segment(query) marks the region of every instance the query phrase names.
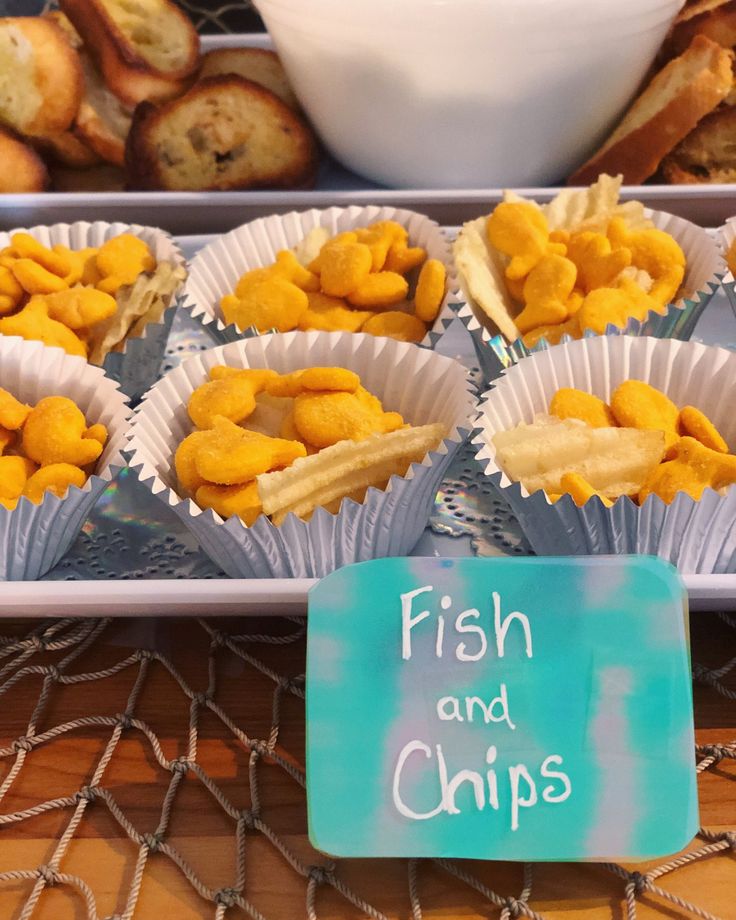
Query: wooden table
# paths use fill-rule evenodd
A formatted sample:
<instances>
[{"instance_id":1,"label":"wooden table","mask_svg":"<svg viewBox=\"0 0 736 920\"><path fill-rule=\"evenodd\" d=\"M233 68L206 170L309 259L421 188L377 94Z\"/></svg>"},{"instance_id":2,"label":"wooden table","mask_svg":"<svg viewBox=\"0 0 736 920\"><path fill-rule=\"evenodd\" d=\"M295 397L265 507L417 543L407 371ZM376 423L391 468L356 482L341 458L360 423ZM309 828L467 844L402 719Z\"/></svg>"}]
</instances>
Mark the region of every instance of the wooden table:
<instances>
[{"instance_id":1,"label":"wooden table","mask_svg":"<svg viewBox=\"0 0 736 920\"><path fill-rule=\"evenodd\" d=\"M227 890L236 878L238 825L201 781L204 774L241 816L244 896L267 920L290 920L307 916L308 894L314 894L315 915L323 920L344 920L373 915L394 919L499 917L503 908L437 864L426 861L415 865L419 905L413 916L406 860L339 862L334 877L374 908L374 915L354 905L316 870L311 885L304 873L327 860L307 843L305 793L297 778L303 765L304 722L299 680L281 683L279 712L272 718L276 675L297 679L304 667L304 637L277 646L236 639L228 644L227 636L258 632L296 635L295 622L251 619L207 624L216 639L197 621L114 621L95 634L91 623L62 650L48 650L45 638L65 640L73 624L0 650L0 747L7 748L28 733L28 724L45 680L48 698L39 715L36 734L90 715L104 717L99 724L64 730L51 740L31 743L12 784L6 780L19 755L9 751L0 761L0 777L6 781L0 812L7 816L75 793L91 783L104 791L20 820L6 819L0 835L0 874L48 865L74 815L80 819L60 859L55 885L44 885L32 915L43 920L79 920L91 916L153 920L248 916ZM616 920L626 917L625 881L601 865L534 865L530 908L548 920ZM725 920L736 917L736 834L731 847L678 868L658 881L662 888ZM736 831L736 759L726 756L703 772L699 781L702 824L713 832ZM695 707L698 744L720 744L736 740L736 704L707 685L695 683ZM713 614L692 615L693 660L716 669L736 655L736 628ZM188 756L199 764L200 776L185 768L173 794L171 816L159 852L146 853L137 900L127 899L144 849L129 834L155 833L173 773L160 763ZM520 897L524 867L512 864L454 863L503 899ZM0 919L21 917L37 878L0 881ZM635 903L636 917L690 917L696 914L644 892ZM259 796L254 820L247 745L232 729L274 743L272 760L263 747L254 768ZM203 898L171 858L169 847L209 890ZM0 635L26 637L35 624L21 621L0 625ZM107 676L67 684L68 676L104 671L127 659L128 663ZM203 695L214 672L215 693L192 703L179 681ZM129 710L133 721L118 718L137 679L140 696ZM196 757L187 745L193 707L197 724ZM93 779L102 753L118 737L105 770ZM726 688L736 692L735 667L720 678ZM89 646L68 664L58 663L85 640ZM138 649L153 650L154 658L128 657ZM90 893L75 887L70 877L85 881ZM221 888L219 910L210 897ZM697 839L688 849L699 849L705 842ZM647 872L651 864L627 868ZM44 671L55 663L59 673ZM158 756L152 738L161 743Z\"/></svg>"}]
</instances>

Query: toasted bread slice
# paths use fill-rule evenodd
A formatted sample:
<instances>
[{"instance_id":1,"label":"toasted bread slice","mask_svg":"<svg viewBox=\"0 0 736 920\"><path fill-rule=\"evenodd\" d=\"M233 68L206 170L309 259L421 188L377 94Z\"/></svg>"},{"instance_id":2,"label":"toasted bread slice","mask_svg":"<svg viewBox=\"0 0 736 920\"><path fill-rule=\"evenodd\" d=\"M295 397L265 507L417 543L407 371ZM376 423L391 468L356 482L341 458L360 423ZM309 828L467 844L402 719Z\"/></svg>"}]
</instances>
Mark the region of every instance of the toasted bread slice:
<instances>
[{"instance_id":1,"label":"toasted bread slice","mask_svg":"<svg viewBox=\"0 0 736 920\"><path fill-rule=\"evenodd\" d=\"M125 145L132 119L132 114L106 86L92 59L83 50L80 55L84 75L85 89L75 121L75 130L101 159L120 167L124 167Z\"/></svg>"},{"instance_id":2,"label":"toasted bread slice","mask_svg":"<svg viewBox=\"0 0 736 920\"><path fill-rule=\"evenodd\" d=\"M33 149L10 131L0 128L0 162L2 166L0 173L0 193L22 193L43 191L49 183L49 177L43 161Z\"/></svg>"},{"instance_id":3,"label":"toasted bread slice","mask_svg":"<svg viewBox=\"0 0 736 920\"><path fill-rule=\"evenodd\" d=\"M65 14L58 10L52 10L43 14L43 17L55 22L62 30L71 46L77 51L84 45L81 37Z\"/></svg>"},{"instance_id":4,"label":"toasted bread slice","mask_svg":"<svg viewBox=\"0 0 736 920\"><path fill-rule=\"evenodd\" d=\"M736 177L736 110L732 107L725 107L705 117L689 135L663 160L661 167L662 176L666 182L674 184L707 183L735 183Z\"/></svg>"},{"instance_id":5,"label":"toasted bread slice","mask_svg":"<svg viewBox=\"0 0 736 920\"><path fill-rule=\"evenodd\" d=\"M703 35L726 48L733 48L736 44L736 0L700 0L698 2L687 6L680 12L663 44L659 58L663 62L683 53L697 33Z\"/></svg>"},{"instance_id":6,"label":"toasted bread slice","mask_svg":"<svg viewBox=\"0 0 736 920\"><path fill-rule=\"evenodd\" d=\"M61 0L60 6L82 38L109 88L123 104L131 108L145 100L160 102L173 98L185 90L197 69L199 57L199 38L192 24L185 14L169 0Z\"/></svg>"},{"instance_id":7,"label":"toasted bread slice","mask_svg":"<svg viewBox=\"0 0 736 920\"><path fill-rule=\"evenodd\" d=\"M597 152L568 179L568 184L589 184L601 173L623 174L625 184L638 184L654 174L665 155L695 127L699 120L713 110L728 94L732 86L732 52L703 36L697 35L682 55L674 59L658 72L630 108L614 132Z\"/></svg>"},{"instance_id":8,"label":"toasted bread slice","mask_svg":"<svg viewBox=\"0 0 736 920\"><path fill-rule=\"evenodd\" d=\"M136 108L126 147L126 169L131 187L145 189L192 190L248 188L280 188L300 186L313 180L316 164L316 144L308 125L268 90L239 76L230 75L208 78L194 85L186 95L157 109L149 103Z\"/></svg>"},{"instance_id":9,"label":"toasted bread slice","mask_svg":"<svg viewBox=\"0 0 736 920\"><path fill-rule=\"evenodd\" d=\"M50 136L60 134L69 128L78 108L82 91L82 75L78 57L59 26L51 20L43 17L0 18L0 121L22 134L30 136Z\"/></svg>"},{"instance_id":10,"label":"toasted bread slice","mask_svg":"<svg viewBox=\"0 0 736 920\"><path fill-rule=\"evenodd\" d=\"M300 107L278 55L269 49L255 48L222 48L209 51L202 57L199 78L203 79L212 76L228 74L237 74L264 87L272 92L291 108L298 111Z\"/></svg>"},{"instance_id":11,"label":"toasted bread slice","mask_svg":"<svg viewBox=\"0 0 736 920\"><path fill-rule=\"evenodd\" d=\"M49 156L53 161L70 167L83 169L100 163L100 157L80 138L72 131L68 131L61 134L43 138L37 145L41 152Z\"/></svg>"}]
</instances>

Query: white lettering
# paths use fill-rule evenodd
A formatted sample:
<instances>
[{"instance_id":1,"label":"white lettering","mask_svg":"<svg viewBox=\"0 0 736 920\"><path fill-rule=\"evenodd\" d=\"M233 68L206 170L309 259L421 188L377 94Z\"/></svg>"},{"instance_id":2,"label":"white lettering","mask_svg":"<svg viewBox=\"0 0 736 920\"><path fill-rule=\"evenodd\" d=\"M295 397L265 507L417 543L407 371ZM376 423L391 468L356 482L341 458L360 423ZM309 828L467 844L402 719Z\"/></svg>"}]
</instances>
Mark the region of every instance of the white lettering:
<instances>
[{"instance_id":1,"label":"white lettering","mask_svg":"<svg viewBox=\"0 0 736 920\"><path fill-rule=\"evenodd\" d=\"M508 767L508 772L511 790L511 830L516 831L519 826L519 807L533 807L537 802L536 786L528 770L523 763ZM520 794L520 778L527 784L528 793L526 797Z\"/></svg>"},{"instance_id":2,"label":"white lettering","mask_svg":"<svg viewBox=\"0 0 736 920\"><path fill-rule=\"evenodd\" d=\"M422 611L415 616L412 616L412 600L419 595L433 590L432 585L421 587L409 592L400 595L402 614L402 656L403 660L407 660L411 659L411 631L415 625L422 621L430 616L430 612L427 610Z\"/></svg>"},{"instance_id":3,"label":"white lettering","mask_svg":"<svg viewBox=\"0 0 736 920\"><path fill-rule=\"evenodd\" d=\"M508 693L505 683L501 683L499 689L499 695L493 698L487 706L480 697L465 697L467 719L470 723L474 721L473 711L476 706L480 707L485 723L488 724L491 722L498 723L505 721L513 731L516 727L515 723L511 719L509 714ZM494 709L499 709L495 713Z\"/></svg>"},{"instance_id":4,"label":"white lettering","mask_svg":"<svg viewBox=\"0 0 736 920\"><path fill-rule=\"evenodd\" d=\"M422 752L427 759L431 759L431 749L425 744L418 740L414 740L406 744L400 753L393 777L393 787L392 791L394 805L402 816L416 820L426 820L434 817L444 810L444 798L440 799L440 804L432 811L421 813L416 812L409 808L403 801L400 794L400 787L401 773L408 758L415 752Z\"/></svg>"},{"instance_id":5,"label":"white lettering","mask_svg":"<svg viewBox=\"0 0 736 920\"><path fill-rule=\"evenodd\" d=\"M475 801L478 811L483 810L485 804L483 779L480 774L475 771L464 769L454 775L452 780L448 782L446 765L441 745L436 746L438 763L443 791L442 801L444 810L449 814L459 814L460 810L455 804L455 796L460 785L465 782L470 782L473 787Z\"/></svg>"},{"instance_id":6,"label":"white lettering","mask_svg":"<svg viewBox=\"0 0 736 920\"><path fill-rule=\"evenodd\" d=\"M455 628L457 632L462 634L469 633L475 633L479 638L480 643L479 650L474 654L467 654L466 650L467 646L464 642L458 644L456 651L456 656L459 661L477 661L485 655L487 650L487 640L484 630L479 626L471 623L467 624L465 622L466 618L480 619L480 613L477 609L472 608L462 612L457 618L455 622Z\"/></svg>"},{"instance_id":7,"label":"white lettering","mask_svg":"<svg viewBox=\"0 0 736 920\"><path fill-rule=\"evenodd\" d=\"M451 696L445 696L438 700L436 707L437 716L442 721L452 721L465 722L460 712L460 703L458 698ZM447 705L450 704L451 708L448 712Z\"/></svg>"},{"instance_id":8,"label":"white lettering","mask_svg":"<svg viewBox=\"0 0 736 920\"><path fill-rule=\"evenodd\" d=\"M516 619L521 625L525 634L525 640L526 654L528 658L533 658L532 647L532 639L529 621L525 614L518 611L514 611L510 613L502 620L501 615L501 602L500 595L496 592L492 592L494 611L494 624L498 657L500 658L504 657L506 635L511 624Z\"/></svg>"},{"instance_id":9,"label":"white lettering","mask_svg":"<svg viewBox=\"0 0 736 920\"><path fill-rule=\"evenodd\" d=\"M571 795L571 783L569 777L566 773L549 769L549 764L562 765L563 761L562 757L558 755L550 755L542 763L540 770L542 776L549 779L557 779L562 783L564 791L554 794L554 786L545 786L542 796L545 801L552 803L564 802Z\"/></svg>"}]
</instances>

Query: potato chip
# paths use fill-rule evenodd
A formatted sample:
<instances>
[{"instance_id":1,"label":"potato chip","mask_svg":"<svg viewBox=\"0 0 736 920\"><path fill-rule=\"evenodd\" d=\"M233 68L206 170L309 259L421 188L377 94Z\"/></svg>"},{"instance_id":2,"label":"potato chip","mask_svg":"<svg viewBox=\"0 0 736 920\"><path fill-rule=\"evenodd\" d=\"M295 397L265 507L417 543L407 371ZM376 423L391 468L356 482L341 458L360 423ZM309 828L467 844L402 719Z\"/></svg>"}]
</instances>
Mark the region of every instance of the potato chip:
<instances>
[{"instance_id":1,"label":"potato chip","mask_svg":"<svg viewBox=\"0 0 736 920\"><path fill-rule=\"evenodd\" d=\"M447 432L444 425L438 423L424 426L405 428L385 434L377 434L360 441L341 441L313 455L299 459L286 469L258 476L256 480L264 510L278 526L290 511L300 517L309 517L316 507L329 504L339 498L371 486L382 487L392 475L404 475L411 463L420 462L429 451L437 447Z\"/></svg>"},{"instance_id":2,"label":"potato chip","mask_svg":"<svg viewBox=\"0 0 736 920\"><path fill-rule=\"evenodd\" d=\"M497 433L493 438L497 462L509 478L522 483L530 494L541 489L549 493L565 492L560 480L565 473L578 473L597 491L608 498L638 494L649 472L664 458L665 448L664 432L658 431L610 427L593 428L575 419L560 420L542 415L532 424L521 424L510 430Z\"/></svg>"}]
</instances>

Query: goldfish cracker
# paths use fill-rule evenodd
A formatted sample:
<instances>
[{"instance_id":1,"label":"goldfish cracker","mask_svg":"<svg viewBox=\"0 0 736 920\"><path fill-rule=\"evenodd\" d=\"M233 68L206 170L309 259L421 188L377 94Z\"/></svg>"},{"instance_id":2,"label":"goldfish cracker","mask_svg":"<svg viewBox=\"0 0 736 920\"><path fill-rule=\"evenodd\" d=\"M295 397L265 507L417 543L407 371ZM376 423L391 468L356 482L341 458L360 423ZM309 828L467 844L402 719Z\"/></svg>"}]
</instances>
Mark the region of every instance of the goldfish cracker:
<instances>
[{"instance_id":1,"label":"goldfish cracker","mask_svg":"<svg viewBox=\"0 0 736 920\"><path fill-rule=\"evenodd\" d=\"M651 227L638 230L629 230L623 218L615 217L609 223L608 236L613 245L619 244L630 248L632 256L632 264L645 271L654 279L649 295L661 305L665 306L673 301L684 278L686 261L684 253L676 240L664 231Z\"/></svg>"},{"instance_id":2,"label":"goldfish cracker","mask_svg":"<svg viewBox=\"0 0 736 920\"><path fill-rule=\"evenodd\" d=\"M99 249L96 256L96 266L102 277L96 286L101 290L113 295L121 286L132 284L142 272L152 271L156 266L156 262L146 242L132 234L124 233L107 240Z\"/></svg>"},{"instance_id":3,"label":"goldfish cracker","mask_svg":"<svg viewBox=\"0 0 736 920\"><path fill-rule=\"evenodd\" d=\"M48 315L51 319L61 322L70 329L75 330L81 329L102 321L115 315L117 308L116 300L111 295L92 288L78 287L43 296Z\"/></svg>"},{"instance_id":4,"label":"goldfish cracker","mask_svg":"<svg viewBox=\"0 0 736 920\"><path fill-rule=\"evenodd\" d=\"M30 259L51 273L63 279L70 273L72 267L70 258L64 253L47 248L29 234L20 232L11 235L11 245L18 259Z\"/></svg>"},{"instance_id":5,"label":"goldfish cracker","mask_svg":"<svg viewBox=\"0 0 736 920\"><path fill-rule=\"evenodd\" d=\"M642 322L646 319L649 312L655 312L661 314L666 312L665 308L653 298L634 280L625 276L623 276L618 279L616 284L618 289L622 291L627 297L629 301L629 315Z\"/></svg>"},{"instance_id":6,"label":"goldfish cracker","mask_svg":"<svg viewBox=\"0 0 736 920\"><path fill-rule=\"evenodd\" d=\"M57 462L43 466L27 479L22 494L35 504L43 501L44 495L48 490L62 499L70 486L75 486L81 489L86 481L86 476L83 470L75 465L64 462Z\"/></svg>"},{"instance_id":7,"label":"goldfish cracker","mask_svg":"<svg viewBox=\"0 0 736 920\"><path fill-rule=\"evenodd\" d=\"M622 270L631 264L632 252L622 245L614 249L609 239L601 233L588 231L571 234L568 242L566 257L576 265L578 276L578 283L585 294L597 288L611 286Z\"/></svg>"},{"instance_id":8,"label":"goldfish cracker","mask_svg":"<svg viewBox=\"0 0 736 920\"><path fill-rule=\"evenodd\" d=\"M319 292L307 292L308 309L301 317L298 324L298 328L303 331L312 330L358 332L366 321L374 315L373 311L351 309L344 299L331 297Z\"/></svg>"},{"instance_id":9,"label":"goldfish cracker","mask_svg":"<svg viewBox=\"0 0 736 920\"><path fill-rule=\"evenodd\" d=\"M420 342L425 336L427 332L426 326L415 316L399 311L385 311L377 314L366 321L361 328L361 332L377 336L384 336L407 342Z\"/></svg>"},{"instance_id":10,"label":"goldfish cracker","mask_svg":"<svg viewBox=\"0 0 736 920\"><path fill-rule=\"evenodd\" d=\"M13 445L16 437L16 432L8 429L0 425L0 457L7 448Z\"/></svg>"},{"instance_id":11,"label":"goldfish cracker","mask_svg":"<svg viewBox=\"0 0 736 920\"><path fill-rule=\"evenodd\" d=\"M569 312L567 302L575 286L576 278L576 270L574 264L563 256L550 254L541 258L529 273L524 284L523 292L525 307L515 319L516 325L522 334L538 326L563 322L568 318Z\"/></svg>"},{"instance_id":12,"label":"goldfish cracker","mask_svg":"<svg viewBox=\"0 0 736 920\"><path fill-rule=\"evenodd\" d=\"M87 358L87 349L85 343L70 329L64 324L52 319L48 315L48 308L43 298L32 298L21 311L13 315L0 318L0 334L9 335L16 335L28 340L42 341L45 345L60 347L69 354Z\"/></svg>"},{"instance_id":13,"label":"goldfish cracker","mask_svg":"<svg viewBox=\"0 0 736 920\"><path fill-rule=\"evenodd\" d=\"M226 486L207 483L200 486L196 491L195 500L200 507L213 509L217 514L226 519L234 515L239 516L247 526L251 526L262 512L262 507L255 480L246 483Z\"/></svg>"},{"instance_id":14,"label":"goldfish cracker","mask_svg":"<svg viewBox=\"0 0 736 920\"><path fill-rule=\"evenodd\" d=\"M94 462L102 452L102 446L98 440L84 437L87 430L85 416L71 399L61 396L50 396L41 399L31 411L24 424L22 438L23 449L26 455L42 467L51 464L70 464L81 467Z\"/></svg>"},{"instance_id":15,"label":"goldfish cracker","mask_svg":"<svg viewBox=\"0 0 736 920\"><path fill-rule=\"evenodd\" d=\"M590 330L598 334L604 334L609 324L621 328L625 326L632 310L632 302L626 293L616 288L608 288L604 287L593 290L585 297L576 315L579 326L582 331Z\"/></svg>"},{"instance_id":16,"label":"goldfish cracker","mask_svg":"<svg viewBox=\"0 0 736 920\"><path fill-rule=\"evenodd\" d=\"M564 255L565 248L563 244L550 242L547 221L541 210L535 205L528 202L501 202L488 217L486 224L486 233L491 246L512 258L505 270L506 277L511 280L523 278L533 269L544 255L549 254Z\"/></svg>"},{"instance_id":17,"label":"goldfish cracker","mask_svg":"<svg viewBox=\"0 0 736 920\"><path fill-rule=\"evenodd\" d=\"M324 392L304 393L297 396L294 403L294 426L301 439L313 446L322 449L343 440L361 440L375 433L390 431L402 426L403 420L398 413L384 413L379 401L369 402L357 393L337 392Z\"/></svg>"},{"instance_id":18,"label":"goldfish cracker","mask_svg":"<svg viewBox=\"0 0 736 920\"><path fill-rule=\"evenodd\" d=\"M16 279L26 292L30 294L47 294L68 289L68 284L59 276L49 271L40 264L29 258L19 258L14 261L11 270Z\"/></svg>"},{"instance_id":19,"label":"goldfish cracker","mask_svg":"<svg viewBox=\"0 0 736 920\"><path fill-rule=\"evenodd\" d=\"M22 494L28 477L26 465L23 458L18 456L0 456L0 503L5 504L6 508L11 506L5 503L12 503L13 508Z\"/></svg>"},{"instance_id":20,"label":"goldfish cracker","mask_svg":"<svg viewBox=\"0 0 736 920\"><path fill-rule=\"evenodd\" d=\"M558 344L562 339L566 335L576 338L580 337L581 333L578 317L576 311L569 319L562 323L544 325L535 327L521 337L526 348L532 349L543 339L550 344Z\"/></svg>"},{"instance_id":21,"label":"goldfish cracker","mask_svg":"<svg viewBox=\"0 0 736 920\"><path fill-rule=\"evenodd\" d=\"M0 387L0 426L11 431L19 430L22 427L31 411L31 406L21 402L8 391Z\"/></svg>"},{"instance_id":22,"label":"goldfish cracker","mask_svg":"<svg viewBox=\"0 0 736 920\"><path fill-rule=\"evenodd\" d=\"M677 428L679 413L678 408L666 395L645 382L637 380L626 380L615 389L610 399L610 408L618 424L623 427L664 431L666 451L671 450L680 437Z\"/></svg>"},{"instance_id":23,"label":"goldfish cracker","mask_svg":"<svg viewBox=\"0 0 736 920\"><path fill-rule=\"evenodd\" d=\"M372 267L372 256L370 248L363 243L354 243L331 244L324 247L320 255L320 279L322 292L330 296L345 297L355 291L368 276Z\"/></svg>"},{"instance_id":24,"label":"goldfish cracker","mask_svg":"<svg viewBox=\"0 0 736 920\"><path fill-rule=\"evenodd\" d=\"M246 369L219 379L213 379L196 388L189 399L188 410L190 417L197 427L206 429L213 427L215 417L224 417L236 423L246 419L256 408L256 395L264 389L270 376L276 376L275 372Z\"/></svg>"},{"instance_id":25,"label":"goldfish cracker","mask_svg":"<svg viewBox=\"0 0 736 920\"><path fill-rule=\"evenodd\" d=\"M589 393L573 388L559 388L550 402L549 413L561 419L573 418L580 419L593 428L615 426L616 421L610 409L604 401Z\"/></svg>"},{"instance_id":26,"label":"goldfish cracker","mask_svg":"<svg viewBox=\"0 0 736 920\"><path fill-rule=\"evenodd\" d=\"M240 278L236 286L234 293L237 300L245 297L253 286L261 282L269 280L277 276L283 277L286 281L291 280L285 274L277 270L275 265L248 270Z\"/></svg>"},{"instance_id":27,"label":"goldfish cracker","mask_svg":"<svg viewBox=\"0 0 736 920\"><path fill-rule=\"evenodd\" d=\"M74 285L82 282L87 263L90 259L94 259L98 251L97 247L90 247L80 250L72 250L62 244L55 244L52 248L53 252L64 259L68 264L69 268L66 274L62 276L68 286L72 287ZM99 280L99 272L95 280Z\"/></svg>"},{"instance_id":28,"label":"goldfish cracker","mask_svg":"<svg viewBox=\"0 0 736 920\"><path fill-rule=\"evenodd\" d=\"M269 437L247 430L220 416L215 418L212 428L202 433L204 437L196 442L194 462L197 473L207 482L223 485L243 484L253 479L261 473L289 464L298 457L307 455L305 447L297 441Z\"/></svg>"},{"instance_id":29,"label":"goldfish cracker","mask_svg":"<svg viewBox=\"0 0 736 920\"><path fill-rule=\"evenodd\" d=\"M107 443L108 433L106 426L100 422L88 427L81 437L86 438L91 438L100 443L103 447Z\"/></svg>"},{"instance_id":30,"label":"goldfish cracker","mask_svg":"<svg viewBox=\"0 0 736 920\"><path fill-rule=\"evenodd\" d=\"M317 274L321 274L324 256L328 255L330 249L334 246L338 247L348 244L353 244L358 242L358 237L356 231L344 231L332 237L329 237L321 247L318 254L307 266L309 270Z\"/></svg>"},{"instance_id":31,"label":"goldfish cracker","mask_svg":"<svg viewBox=\"0 0 736 920\"><path fill-rule=\"evenodd\" d=\"M577 506L581 507L587 503L591 498L595 496L599 498L605 507L612 507L613 501L592 487L584 477L577 473L573 472L562 474L560 481L561 486L564 491L570 495Z\"/></svg>"},{"instance_id":32,"label":"goldfish cracker","mask_svg":"<svg viewBox=\"0 0 736 920\"><path fill-rule=\"evenodd\" d=\"M282 250L277 253L274 269L289 281L305 292L312 292L319 291L320 285L319 276L310 271L299 262L293 252L289 250Z\"/></svg>"},{"instance_id":33,"label":"goldfish cracker","mask_svg":"<svg viewBox=\"0 0 736 920\"><path fill-rule=\"evenodd\" d=\"M692 406L686 406L680 409L678 420L678 429L683 435L693 437L706 447L720 453L729 453L728 445L709 418L697 408Z\"/></svg>"},{"instance_id":34,"label":"goldfish cracker","mask_svg":"<svg viewBox=\"0 0 736 920\"><path fill-rule=\"evenodd\" d=\"M423 265L419 274L415 295L415 315L425 323L433 323L438 313L445 294L446 278L445 267L441 261L434 259L428 259Z\"/></svg>"},{"instance_id":35,"label":"goldfish cracker","mask_svg":"<svg viewBox=\"0 0 736 920\"><path fill-rule=\"evenodd\" d=\"M239 300L233 302L232 296L224 296L221 302L223 313L228 323L235 323L241 330L253 326L261 332L265 332L274 329L280 332L285 332L296 328L301 317L309 307L306 293L294 284L281 277L273 276L250 286Z\"/></svg>"},{"instance_id":36,"label":"goldfish cracker","mask_svg":"<svg viewBox=\"0 0 736 920\"><path fill-rule=\"evenodd\" d=\"M24 290L10 269L6 267L0 266L0 316L10 312L18 307L24 295Z\"/></svg>"},{"instance_id":37,"label":"goldfish cracker","mask_svg":"<svg viewBox=\"0 0 736 920\"><path fill-rule=\"evenodd\" d=\"M355 372L339 367L312 367L277 376L267 382L266 389L270 396L289 397L295 397L304 392L341 392L354 393L360 386L360 378Z\"/></svg>"},{"instance_id":38,"label":"goldfish cracker","mask_svg":"<svg viewBox=\"0 0 736 920\"><path fill-rule=\"evenodd\" d=\"M421 247L409 247L405 241L395 241L388 250L386 260L383 266L385 270L391 271L404 275L423 264L427 257L427 253L425 249Z\"/></svg>"},{"instance_id":39,"label":"goldfish cracker","mask_svg":"<svg viewBox=\"0 0 736 920\"><path fill-rule=\"evenodd\" d=\"M199 444L208 442L208 431L201 431L197 430L188 435L179 445L175 453L174 462L178 481L186 492L194 494L200 486L207 482L197 471L195 461Z\"/></svg>"},{"instance_id":40,"label":"goldfish cracker","mask_svg":"<svg viewBox=\"0 0 736 920\"><path fill-rule=\"evenodd\" d=\"M704 490L710 488L717 491L736 483L736 456L719 452L706 447L694 438L687 436L680 439L674 446L672 459L658 465L647 478L639 494L639 500L641 504L652 494L656 494L666 503L671 502L679 492L684 492L697 501L701 498Z\"/></svg>"},{"instance_id":41,"label":"goldfish cracker","mask_svg":"<svg viewBox=\"0 0 736 920\"><path fill-rule=\"evenodd\" d=\"M384 268L388 253L395 240L395 236L387 222L381 222L362 228L355 229L357 241L365 245L370 249L372 258L371 272L379 272Z\"/></svg>"},{"instance_id":42,"label":"goldfish cracker","mask_svg":"<svg viewBox=\"0 0 736 920\"><path fill-rule=\"evenodd\" d=\"M397 273L389 271L379 271L368 274L357 287L346 295L348 302L353 306L375 310L379 310L392 306L406 298L408 291L408 283L406 279Z\"/></svg>"},{"instance_id":43,"label":"goldfish cracker","mask_svg":"<svg viewBox=\"0 0 736 920\"><path fill-rule=\"evenodd\" d=\"M731 242L728 247L725 254L725 260L728 268L732 275L736 276L736 236Z\"/></svg>"}]
</instances>

